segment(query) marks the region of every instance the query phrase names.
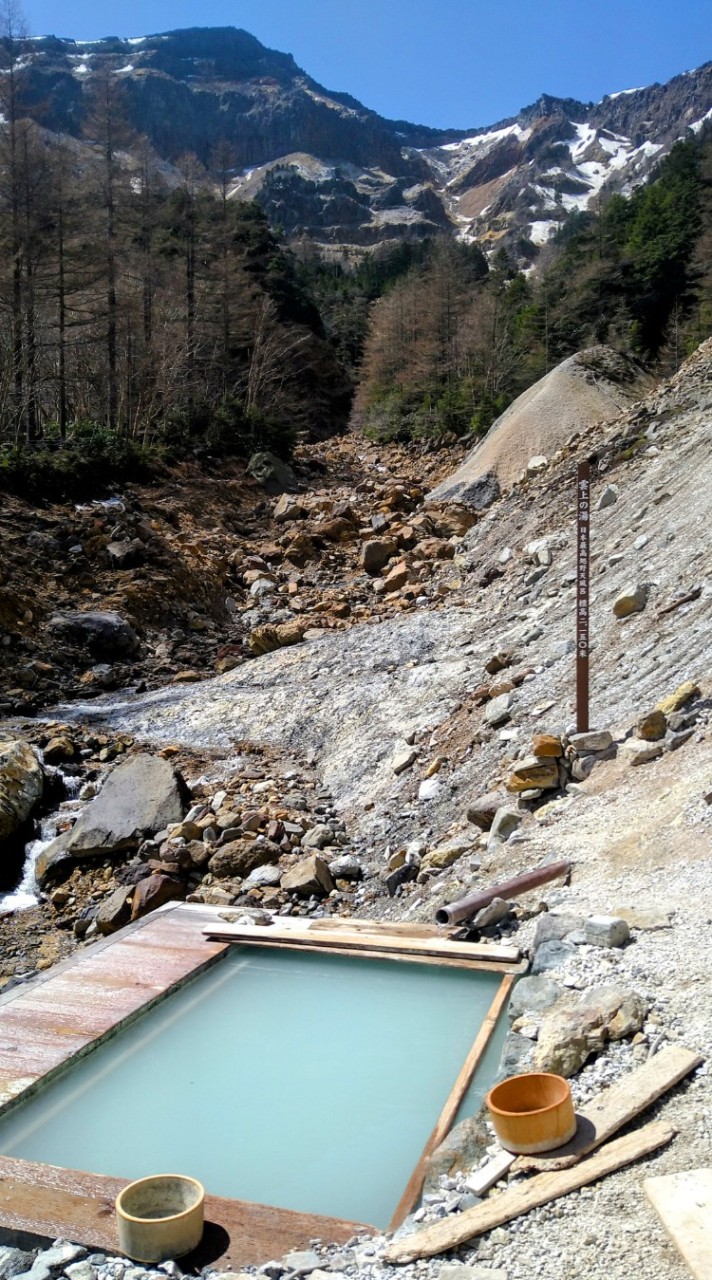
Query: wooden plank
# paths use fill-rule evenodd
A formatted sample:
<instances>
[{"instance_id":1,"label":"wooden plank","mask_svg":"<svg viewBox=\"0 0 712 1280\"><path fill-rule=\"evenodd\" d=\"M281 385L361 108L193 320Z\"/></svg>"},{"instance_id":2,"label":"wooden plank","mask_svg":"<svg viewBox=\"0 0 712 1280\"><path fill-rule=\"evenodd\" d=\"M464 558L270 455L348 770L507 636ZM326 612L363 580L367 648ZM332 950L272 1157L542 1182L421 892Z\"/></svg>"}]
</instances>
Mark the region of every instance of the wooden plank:
<instances>
[{"instance_id":1,"label":"wooden plank","mask_svg":"<svg viewBox=\"0 0 712 1280\"><path fill-rule=\"evenodd\" d=\"M114 1200L127 1180L86 1173L0 1156L0 1226L45 1237L70 1239L87 1247L119 1254L114 1214ZM307 1248L314 1237L343 1245L355 1232L375 1230L368 1225L206 1195L206 1230L200 1247L180 1263L184 1271L216 1264L221 1271L265 1262L292 1250Z\"/></svg>"},{"instance_id":2,"label":"wooden plank","mask_svg":"<svg viewBox=\"0 0 712 1280\"><path fill-rule=\"evenodd\" d=\"M508 1173L516 1157L510 1152L503 1150L488 1160L484 1166L465 1178L465 1184L469 1190L480 1197L485 1195L487 1191Z\"/></svg>"},{"instance_id":3,"label":"wooden plank","mask_svg":"<svg viewBox=\"0 0 712 1280\"><path fill-rule=\"evenodd\" d=\"M389 934L406 938L428 938L442 940L447 939L454 931L447 931L436 925L425 923L390 922L386 924L382 922L348 917L341 918L330 917L308 922L309 930L318 932L324 929L344 928L361 933L371 933L377 935ZM304 926L305 922L288 917L280 917L280 924L290 921Z\"/></svg>"},{"instance_id":4,"label":"wooden plank","mask_svg":"<svg viewBox=\"0 0 712 1280\"><path fill-rule=\"evenodd\" d=\"M241 925L217 924L203 927L203 932L206 936L220 941L268 946L277 943L297 947L307 944L333 949L344 947L362 951L377 949L383 952L449 957L464 959L475 959L517 963L521 954L518 948L509 946L478 944L441 939L414 938L406 939L385 932L377 938L360 934L357 930L327 929L316 931L307 927L301 930L295 927Z\"/></svg>"},{"instance_id":5,"label":"wooden plank","mask_svg":"<svg viewBox=\"0 0 712 1280\"><path fill-rule=\"evenodd\" d=\"M712 1168L703 1168L644 1180L643 1185L646 1194L683 1258L695 1280L712 1280Z\"/></svg>"},{"instance_id":6,"label":"wooden plank","mask_svg":"<svg viewBox=\"0 0 712 1280\"><path fill-rule=\"evenodd\" d=\"M301 953L332 954L347 958L357 958L363 960L383 960L395 963L423 964L432 966L457 968L462 970L519 975L528 969L528 960L521 961L517 964L477 960L465 960L428 954L417 955L396 951L384 951L370 947L366 949L343 946L321 945L316 937L302 943L296 948L292 942L275 942L265 939L263 944L255 944L249 943L244 945L261 945L278 950L297 950Z\"/></svg>"},{"instance_id":7,"label":"wooden plank","mask_svg":"<svg viewBox=\"0 0 712 1280\"><path fill-rule=\"evenodd\" d=\"M514 1167L515 1172L538 1170L553 1170L571 1167L660 1098L704 1061L702 1055L680 1046L668 1045L641 1066L601 1092L577 1113L577 1132L569 1143L547 1155L517 1157Z\"/></svg>"},{"instance_id":8,"label":"wooden plank","mask_svg":"<svg viewBox=\"0 0 712 1280\"><path fill-rule=\"evenodd\" d=\"M180 924L173 913L158 915L120 932L110 941L85 952L56 973L11 993L14 998L0 1005L0 1111L8 1104L112 1033L117 1026L128 1022L163 998L166 993L210 965L225 951L227 944L205 939L199 919L184 918Z\"/></svg>"},{"instance_id":9,"label":"wooden plank","mask_svg":"<svg viewBox=\"0 0 712 1280\"><path fill-rule=\"evenodd\" d=\"M471 1081L485 1051L515 979L514 975L508 975L502 979L486 1016L483 1021L442 1111L427 1141L417 1165L410 1179L388 1226L387 1231L395 1230L416 1205L422 1192L428 1160L450 1131Z\"/></svg>"},{"instance_id":10,"label":"wooden plank","mask_svg":"<svg viewBox=\"0 0 712 1280\"><path fill-rule=\"evenodd\" d=\"M402 1240L393 1242L383 1254L383 1262L400 1264L446 1252L492 1229L583 1186L595 1181L668 1144L674 1136L675 1130L659 1122L654 1122L640 1130L616 1140L572 1169L539 1174L522 1184L511 1188L477 1206L437 1222Z\"/></svg>"}]
</instances>

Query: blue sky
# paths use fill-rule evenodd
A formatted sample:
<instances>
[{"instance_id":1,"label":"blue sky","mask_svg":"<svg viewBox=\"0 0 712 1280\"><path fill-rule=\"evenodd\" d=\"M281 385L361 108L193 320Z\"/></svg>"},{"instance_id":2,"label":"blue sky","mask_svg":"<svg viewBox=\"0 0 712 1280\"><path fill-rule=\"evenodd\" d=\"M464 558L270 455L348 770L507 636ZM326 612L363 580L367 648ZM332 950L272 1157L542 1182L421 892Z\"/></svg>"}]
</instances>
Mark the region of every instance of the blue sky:
<instances>
[{"instance_id":1,"label":"blue sky","mask_svg":"<svg viewBox=\"0 0 712 1280\"><path fill-rule=\"evenodd\" d=\"M182 27L231 25L245 28L270 47L292 53L300 66L329 89L348 92L384 115L442 127L472 127L494 123L537 99L542 92L594 101L606 93L664 80L712 59L712 2L705 0L553 0L200 0L120 0L23 0L30 34L53 34L91 40L107 35L134 36Z\"/></svg>"}]
</instances>

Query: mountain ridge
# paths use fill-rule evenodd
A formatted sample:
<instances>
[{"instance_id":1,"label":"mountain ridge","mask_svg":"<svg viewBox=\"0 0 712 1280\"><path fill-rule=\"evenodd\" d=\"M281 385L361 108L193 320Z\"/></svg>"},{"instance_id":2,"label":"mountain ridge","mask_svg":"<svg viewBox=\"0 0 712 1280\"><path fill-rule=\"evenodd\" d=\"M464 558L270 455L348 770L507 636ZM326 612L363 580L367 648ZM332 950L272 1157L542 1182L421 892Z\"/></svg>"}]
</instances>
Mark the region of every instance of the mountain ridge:
<instances>
[{"instance_id":1,"label":"mountain ridge","mask_svg":"<svg viewBox=\"0 0 712 1280\"><path fill-rule=\"evenodd\" d=\"M87 42L49 36L16 43L23 79L23 109L43 127L79 138L86 132L87 89L97 71L106 68L122 80L129 122L170 169L189 151L210 171L217 150L230 149L230 198L256 200L289 240L310 239L327 252L368 251L390 241L448 234L512 247L522 240L530 257L551 237L568 213L593 207L602 193L630 191L689 129L698 130L712 115L712 62L679 74L666 83L613 92L594 104L544 93L514 116L474 130L441 129L383 117L348 94L329 90L300 68L291 54L273 50L242 29L193 27L148 36Z\"/></svg>"}]
</instances>

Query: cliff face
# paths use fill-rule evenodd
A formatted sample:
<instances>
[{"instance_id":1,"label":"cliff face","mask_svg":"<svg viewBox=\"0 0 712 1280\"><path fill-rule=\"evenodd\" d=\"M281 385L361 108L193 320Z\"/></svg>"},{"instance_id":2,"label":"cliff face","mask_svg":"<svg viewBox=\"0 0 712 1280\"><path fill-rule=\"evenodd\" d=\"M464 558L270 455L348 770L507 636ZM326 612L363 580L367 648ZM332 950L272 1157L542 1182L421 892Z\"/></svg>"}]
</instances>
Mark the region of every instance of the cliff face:
<instances>
[{"instance_id":1,"label":"cliff face","mask_svg":"<svg viewBox=\"0 0 712 1280\"><path fill-rule=\"evenodd\" d=\"M274 224L293 237L306 236L325 245L373 247L384 241L451 231L466 237L505 242L524 236L542 245L570 210L587 208L604 191L627 190L643 179L677 139L712 116L712 63L659 85L609 95L596 105L545 95L511 119L478 131L444 131L383 118L346 94L326 90L298 67L291 55L268 49L246 32L232 28L195 28L131 40L109 39L88 44L49 37L27 43L22 50L23 108L43 126L78 138L86 134L87 90L97 72L107 68L124 84L126 109L135 133L147 137L162 160L172 166L187 152L193 152L209 169L217 147L230 145L233 198L258 200Z\"/></svg>"},{"instance_id":2,"label":"cliff face","mask_svg":"<svg viewBox=\"0 0 712 1280\"><path fill-rule=\"evenodd\" d=\"M448 214L464 235L495 241L517 234L530 237L535 244L545 243L567 213L592 207L601 194L630 191L689 129L696 133L712 116L712 62L695 71L685 73L664 84L610 94L594 105L545 95L513 118L444 146L421 149L418 154L436 176Z\"/></svg>"}]
</instances>

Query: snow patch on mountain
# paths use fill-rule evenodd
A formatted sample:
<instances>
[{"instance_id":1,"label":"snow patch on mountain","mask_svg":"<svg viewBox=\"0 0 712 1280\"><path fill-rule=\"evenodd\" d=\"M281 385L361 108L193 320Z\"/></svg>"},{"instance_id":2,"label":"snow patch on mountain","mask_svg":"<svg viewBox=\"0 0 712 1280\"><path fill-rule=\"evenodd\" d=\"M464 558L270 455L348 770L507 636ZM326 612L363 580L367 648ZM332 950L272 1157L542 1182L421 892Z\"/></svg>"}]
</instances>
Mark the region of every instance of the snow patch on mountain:
<instances>
[{"instance_id":1,"label":"snow patch on mountain","mask_svg":"<svg viewBox=\"0 0 712 1280\"><path fill-rule=\"evenodd\" d=\"M304 84L303 92L315 102L325 106L345 118L359 118L359 112L342 104L327 96L316 92Z\"/></svg>"},{"instance_id":2,"label":"snow patch on mountain","mask_svg":"<svg viewBox=\"0 0 712 1280\"><path fill-rule=\"evenodd\" d=\"M622 97L639 93L644 91L644 87L638 87L636 88L631 88L604 95L603 99L599 100L602 102L610 102Z\"/></svg>"},{"instance_id":3,"label":"snow patch on mountain","mask_svg":"<svg viewBox=\"0 0 712 1280\"><path fill-rule=\"evenodd\" d=\"M529 238L535 245L540 246L546 243L556 231L559 225L556 221L548 220L535 220L530 225L530 229Z\"/></svg>"},{"instance_id":4,"label":"snow patch on mountain","mask_svg":"<svg viewBox=\"0 0 712 1280\"><path fill-rule=\"evenodd\" d=\"M471 136L456 142L442 145L439 150L445 152L459 153L473 148L482 149L490 149L508 137L515 136L519 141L524 142L531 136L531 129L525 129L517 123L500 129Z\"/></svg>"},{"instance_id":5,"label":"snow patch on mountain","mask_svg":"<svg viewBox=\"0 0 712 1280\"><path fill-rule=\"evenodd\" d=\"M704 114L701 118L690 125L689 127L692 132L696 134L699 132L708 121L712 120L712 108Z\"/></svg>"}]
</instances>

